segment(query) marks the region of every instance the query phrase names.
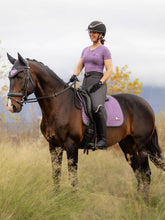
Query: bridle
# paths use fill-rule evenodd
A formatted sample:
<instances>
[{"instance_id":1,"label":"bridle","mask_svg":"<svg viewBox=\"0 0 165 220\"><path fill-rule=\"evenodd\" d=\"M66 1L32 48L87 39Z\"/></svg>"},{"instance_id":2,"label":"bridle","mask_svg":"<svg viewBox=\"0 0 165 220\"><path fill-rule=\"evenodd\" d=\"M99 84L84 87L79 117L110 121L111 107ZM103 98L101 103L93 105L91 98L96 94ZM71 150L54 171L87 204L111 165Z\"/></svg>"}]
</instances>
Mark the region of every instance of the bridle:
<instances>
[{"instance_id":1,"label":"bridle","mask_svg":"<svg viewBox=\"0 0 165 220\"><path fill-rule=\"evenodd\" d=\"M7 94L8 98L9 98L15 101L22 106L25 101L27 100L28 94L28 90L30 82L31 82L34 88L35 88L35 84L29 72L30 67L29 66L25 66L27 67L19 68L13 75L12 73L12 69L11 72L9 74L9 78L13 78L15 76L20 72L24 72L26 75L26 77L24 87L24 93L16 93L10 92ZM13 97L22 97L21 100L18 100Z\"/></svg>"},{"instance_id":2,"label":"bridle","mask_svg":"<svg viewBox=\"0 0 165 220\"><path fill-rule=\"evenodd\" d=\"M43 99L52 98L57 96L63 93L69 89L74 85L74 89L75 88L76 82L78 80L76 80L72 83L69 85L70 82L66 83L66 88L61 91L58 92L53 94L53 95L39 97L33 98L26 98L28 97L28 93L29 83L30 83L30 81L34 88L36 87L31 75L30 74L29 70L30 68L31 67L27 66L23 68L19 68L16 73L15 72L13 76L10 71L9 76L9 78L13 78L15 76L20 72L25 72L26 74L26 78L24 86L24 93L14 93L10 92L7 94L8 98L12 99L13 100L22 106L24 105L22 104L37 102L39 100ZM13 97L22 97L21 100L18 100Z\"/></svg>"}]
</instances>

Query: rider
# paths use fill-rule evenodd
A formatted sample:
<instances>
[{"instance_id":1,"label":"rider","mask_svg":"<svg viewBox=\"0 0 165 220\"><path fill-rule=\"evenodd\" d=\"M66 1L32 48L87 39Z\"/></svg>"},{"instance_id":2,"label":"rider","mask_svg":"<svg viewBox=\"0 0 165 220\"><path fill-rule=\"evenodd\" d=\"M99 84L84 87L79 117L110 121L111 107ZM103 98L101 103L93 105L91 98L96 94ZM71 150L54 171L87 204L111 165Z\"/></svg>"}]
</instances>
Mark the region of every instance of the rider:
<instances>
[{"instance_id":1,"label":"rider","mask_svg":"<svg viewBox=\"0 0 165 220\"><path fill-rule=\"evenodd\" d=\"M77 65L71 78L70 77L70 82L76 81L77 77L85 66L85 72L82 87L82 89L87 90L90 94L92 102L93 114L96 125L97 131L99 138L99 140L96 146L99 149L107 149L106 120L104 114L104 104L106 96L107 90L106 80L110 77L112 70L112 63L111 54L108 48L104 46L104 39L106 32L106 26L102 22L98 21L94 21L89 24L88 28L89 36L92 42L92 45L85 48L82 52L81 57ZM103 74L104 66L106 70Z\"/></svg>"}]
</instances>

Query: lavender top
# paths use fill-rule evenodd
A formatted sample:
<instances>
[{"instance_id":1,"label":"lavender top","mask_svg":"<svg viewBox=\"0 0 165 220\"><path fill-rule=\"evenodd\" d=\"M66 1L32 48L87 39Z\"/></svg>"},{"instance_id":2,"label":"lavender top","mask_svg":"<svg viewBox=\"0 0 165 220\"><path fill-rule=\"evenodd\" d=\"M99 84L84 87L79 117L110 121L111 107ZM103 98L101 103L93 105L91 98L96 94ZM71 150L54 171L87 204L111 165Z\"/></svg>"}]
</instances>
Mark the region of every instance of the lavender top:
<instances>
[{"instance_id":1,"label":"lavender top","mask_svg":"<svg viewBox=\"0 0 165 220\"><path fill-rule=\"evenodd\" d=\"M85 72L89 72L94 71L103 73L104 65L104 60L111 59L111 54L108 48L103 45L101 45L96 48L97 49L92 50L91 51L90 46L85 48L84 49L82 52L81 57L83 60L84 65L85 69Z\"/></svg>"}]
</instances>

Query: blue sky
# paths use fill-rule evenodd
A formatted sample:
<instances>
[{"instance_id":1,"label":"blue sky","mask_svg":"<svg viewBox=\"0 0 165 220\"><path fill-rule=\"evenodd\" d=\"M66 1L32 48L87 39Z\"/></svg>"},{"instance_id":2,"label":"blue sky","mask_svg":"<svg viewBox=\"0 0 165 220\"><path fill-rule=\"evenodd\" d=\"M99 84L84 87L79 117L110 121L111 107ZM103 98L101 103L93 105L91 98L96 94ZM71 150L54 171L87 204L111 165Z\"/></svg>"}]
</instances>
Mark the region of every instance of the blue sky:
<instances>
[{"instance_id":1,"label":"blue sky","mask_svg":"<svg viewBox=\"0 0 165 220\"><path fill-rule=\"evenodd\" d=\"M44 63L54 70L63 80L67 81L71 76L78 61L83 48L91 44L86 28L91 21L96 20L103 21L107 27L106 41L105 45L109 48L112 54L113 64L113 70L115 70L115 65L121 67L127 64L133 78L139 78L143 85L161 86L165 87L165 72L164 68L165 58L165 0L119 0L111 1L104 0L100 1L96 0L95 1L59 0L30 0L26 1L22 0L17 0L11 1L7 0L1 2L0 13L0 38L5 48L12 56L16 57L18 51L25 57L34 58Z\"/></svg>"}]
</instances>

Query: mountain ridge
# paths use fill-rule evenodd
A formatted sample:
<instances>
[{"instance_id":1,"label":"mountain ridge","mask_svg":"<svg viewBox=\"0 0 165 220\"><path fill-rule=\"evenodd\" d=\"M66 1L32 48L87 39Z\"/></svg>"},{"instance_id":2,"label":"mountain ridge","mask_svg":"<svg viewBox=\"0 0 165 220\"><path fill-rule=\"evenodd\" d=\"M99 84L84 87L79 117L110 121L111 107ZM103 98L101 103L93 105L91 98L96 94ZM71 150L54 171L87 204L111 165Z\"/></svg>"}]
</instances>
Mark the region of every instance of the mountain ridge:
<instances>
[{"instance_id":1,"label":"mountain ridge","mask_svg":"<svg viewBox=\"0 0 165 220\"><path fill-rule=\"evenodd\" d=\"M142 97L150 104L153 109L156 115L157 114L162 110L165 111L165 89L161 87L148 86L144 86L142 89L143 92L139 95Z\"/></svg>"}]
</instances>

